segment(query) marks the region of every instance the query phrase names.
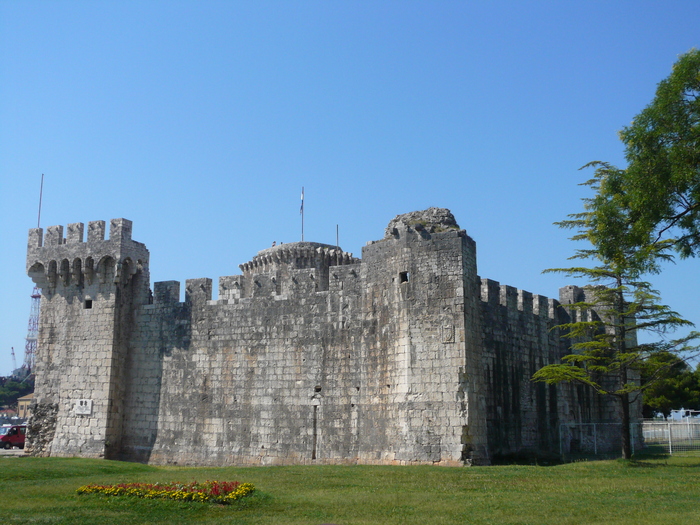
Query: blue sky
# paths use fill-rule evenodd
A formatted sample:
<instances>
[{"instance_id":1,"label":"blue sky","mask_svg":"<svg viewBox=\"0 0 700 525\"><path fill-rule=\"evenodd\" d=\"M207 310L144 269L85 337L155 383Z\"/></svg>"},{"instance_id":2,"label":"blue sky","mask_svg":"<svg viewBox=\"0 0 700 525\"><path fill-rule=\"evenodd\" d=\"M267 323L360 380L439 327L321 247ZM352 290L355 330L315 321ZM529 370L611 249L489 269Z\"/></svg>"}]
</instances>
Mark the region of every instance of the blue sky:
<instances>
[{"instance_id":1,"label":"blue sky","mask_svg":"<svg viewBox=\"0 0 700 525\"><path fill-rule=\"evenodd\" d=\"M0 305L0 376L12 371L11 346L22 363L32 284L25 272L26 234L36 224L41 173L45 174L41 226L125 217L134 222L133 237L150 248L152 282L239 274L238 266L272 243L300 241L300 189L306 187L305 240L334 243L338 224L341 247L359 257L364 243L381 238L387 222L398 214L434 206L450 208L463 228L477 241L479 275L550 297L570 281L561 275L541 275L544 268L565 266L576 245L552 223L580 210L586 190L577 185L591 174L577 170L592 159L624 165L623 150L616 133L652 100L657 83L668 75L678 55L700 45L700 2L617 1L557 2L216 1L22 2L0 0L0 265L3 295ZM653 279L666 302L699 326L697 260L685 260Z\"/></svg>"}]
</instances>

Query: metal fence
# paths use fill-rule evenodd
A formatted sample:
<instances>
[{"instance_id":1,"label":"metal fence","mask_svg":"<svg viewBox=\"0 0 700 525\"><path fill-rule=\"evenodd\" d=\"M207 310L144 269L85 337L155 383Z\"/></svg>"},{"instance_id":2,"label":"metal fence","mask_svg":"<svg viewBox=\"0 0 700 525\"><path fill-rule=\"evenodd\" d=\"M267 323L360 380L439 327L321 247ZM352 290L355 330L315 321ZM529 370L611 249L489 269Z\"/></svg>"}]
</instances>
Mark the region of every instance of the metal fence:
<instances>
[{"instance_id":1,"label":"metal fence","mask_svg":"<svg viewBox=\"0 0 700 525\"><path fill-rule=\"evenodd\" d=\"M603 423L562 424L559 428L560 455L563 461L574 461L582 459L599 459L619 457L621 453L621 423L604 422ZM633 450L639 438L633 431L632 438Z\"/></svg>"},{"instance_id":2,"label":"metal fence","mask_svg":"<svg viewBox=\"0 0 700 525\"><path fill-rule=\"evenodd\" d=\"M642 452L675 455L700 455L700 420L688 418L681 421L648 420L631 425L631 442L633 454ZM563 461L574 461L582 459L594 459L615 458L621 456L621 423L588 423L560 425L559 430L560 455Z\"/></svg>"},{"instance_id":3,"label":"metal fence","mask_svg":"<svg viewBox=\"0 0 700 525\"><path fill-rule=\"evenodd\" d=\"M687 418L680 421L661 421L653 420L645 421L641 424L645 448L656 449L670 455L694 455L700 453L700 421L693 418Z\"/></svg>"}]
</instances>

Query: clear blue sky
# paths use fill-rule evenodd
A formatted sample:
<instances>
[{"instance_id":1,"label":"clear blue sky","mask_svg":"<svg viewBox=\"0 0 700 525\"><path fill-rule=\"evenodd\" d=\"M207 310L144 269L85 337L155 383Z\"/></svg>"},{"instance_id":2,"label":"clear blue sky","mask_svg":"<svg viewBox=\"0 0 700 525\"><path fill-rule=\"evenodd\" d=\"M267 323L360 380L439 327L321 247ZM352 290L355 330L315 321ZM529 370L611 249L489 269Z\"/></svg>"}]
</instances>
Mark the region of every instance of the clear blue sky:
<instances>
[{"instance_id":1,"label":"clear blue sky","mask_svg":"<svg viewBox=\"0 0 700 525\"><path fill-rule=\"evenodd\" d=\"M46 174L41 226L125 217L134 222L133 237L150 248L152 281L173 280L239 274L238 266L275 242L300 240L300 189L306 187L305 240L334 243L338 224L341 247L359 257L364 243L381 238L387 222L397 214L434 206L451 208L461 226L477 241L479 275L553 298L568 282L564 276L540 274L545 267L564 266L577 245L551 223L580 210L584 189L576 185L591 175L577 169L592 159L625 165L617 131L652 100L656 84L668 75L678 55L700 45L700 3L696 1L477 2L401 1L215 1L21 2L0 0L0 302L0 376L12 371L11 346L22 363L32 284L25 274L26 234L36 223L41 173ZM682 261L655 280L666 302L700 325L698 260Z\"/></svg>"}]
</instances>

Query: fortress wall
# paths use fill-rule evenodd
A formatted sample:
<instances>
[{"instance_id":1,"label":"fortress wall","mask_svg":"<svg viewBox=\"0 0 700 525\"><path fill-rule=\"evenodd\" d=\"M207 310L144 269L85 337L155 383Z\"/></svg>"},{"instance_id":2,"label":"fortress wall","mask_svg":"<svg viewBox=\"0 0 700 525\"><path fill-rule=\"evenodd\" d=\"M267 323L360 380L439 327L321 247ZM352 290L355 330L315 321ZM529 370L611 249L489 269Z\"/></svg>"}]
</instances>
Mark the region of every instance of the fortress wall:
<instances>
[{"instance_id":1,"label":"fortress wall","mask_svg":"<svg viewBox=\"0 0 700 525\"><path fill-rule=\"evenodd\" d=\"M617 403L604 402L602 397L597 395L590 390L576 385L564 385L567 395L562 404L562 410L566 411L566 420L571 421L605 421L618 420L619 416ZM560 309L562 318L574 321L598 320L598 313L592 309L583 311L569 307L570 304L583 301L592 301L591 292L584 287L571 285L560 288L559 292L561 305ZM602 380L604 385L609 388L615 388L616 379ZM581 342L581 339L571 339L568 343ZM636 345L636 340L633 336L632 344Z\"/></svg>"},{"instance_id":2,"label":"fortress wall","mask_svg":"<svg viewBox=\"0 0 700 525\"><path fill-rule=\"evenodd\" d=\"M211 280L201 279L187 281L187 303L175 303L174 283L156 283L154 304L139 308L131 345L126 413L123 458L160 463L197 464L275 464L311 462L414 463L460 464L464 461L486 462L485 422L478 408L478 374L467 372L465 341L471 342L473 357L478 354L478 328L465 326L464 266L476 276L474 243L458 231L432 235L430 239L409 236L372 243L363 250L363 262L329 268L328 292L309 292L313 268L289 270L297 289L282 295L261 283L268 296L211 301ZM471 323L477 323L478 297L467 300ZM227 289L243 275L219 279ZM270 271L251 278L270 281Z\"/></svg>"},{"instance_id":3,"label":"fortress wall","mask_svg":"<svg viewBox=\"0 0 700 525\"><path fill-rule=\"evenodd\" d=\"M576 286L568 286L561 289L559 301L535 295L482 278L483 341L490 451L495 457L554 455L571 452L577 441L585 441L594 427L570 427L581 423L619 421L618 406L613 400L597 395L592 389L576 384L548 385L529 381L536 371L547 364L561 362L561 357L570 353L572 343L556 325L595 316L593 311L577 311L565 305L585 300L585 290ZM598 427L599 450L616 451L619 447L619 436L615 427ZM573 446L566 439L560 444L559 425L564 433L571 432ZM632 411L641 415L640 406L635 406Z\"/></svg>"},{"instance_id":4,"label":"fortress wall","mask_svg":"<svg viewBox=\"0 0 700 525\"><path fill-rule=\"evenodd\" d=\"M359 416L357 357L360 338L357 312L347 310L357 304L356 298L344 293L315 292L305 296L303 304L275 295L231 302L227 300L212 301L207 280L188 280L188 303L155 304L142 307L137 314L137 329L132 340L132 348L136 351L129 370L128 412L132 414L125 429L123 458L161 463L226 465L231 464L272 464L351 461L357 456L357 428Z\"/></svg>"},{"instance_id":5,"label":"fortress wall","mask_svg":"<svg viewBox=\"0 0 700 525\"><path fill-rule=\"evenodd\" d=\"M559 396L557 387L529 381L533 374L544 365L558 362L562 351L560 333L551 327L564 320L553 318L561 313L555 301L487 279L481 279L481 289L483 324L484 372L486 384L487 412L490 450L495 457L529 453L552 453L558 451L557 425L560 417L558 408Z\"/></svg>"}]
</instances>

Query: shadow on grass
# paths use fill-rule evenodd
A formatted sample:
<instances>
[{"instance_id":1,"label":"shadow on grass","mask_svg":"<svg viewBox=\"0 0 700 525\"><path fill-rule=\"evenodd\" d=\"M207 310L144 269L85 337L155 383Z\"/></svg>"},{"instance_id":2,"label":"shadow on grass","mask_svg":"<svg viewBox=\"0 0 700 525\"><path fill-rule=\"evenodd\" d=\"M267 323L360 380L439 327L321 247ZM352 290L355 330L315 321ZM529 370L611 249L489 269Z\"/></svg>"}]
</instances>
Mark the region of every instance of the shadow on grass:
<instances>
[{"instance_id":1,"label":"shadow on grass","mask_svg":"<svg viewBox=\"0 0 700 525\"><path fill-rule=\"evenodd\" d=\"M513 465L530 466L553 466L560 465L564 463L560 458L559 455L551 454L534 453L526 452L520 452L503 455L495 455L492 460L492 465L497 466Z\"/></svg>"},{"instance_id":2,"label":"shadow on grass","mask_svg":"<svg viewBox=\"0 0 700 525\"><path fill-rule=\"evenodd\" d=\"M563 460L557 455L551 455L533 454L525 452L493 457L492 465L497 466L517 465L522 466L538 466L543 467L585 462L614 461L632 468L658 468L670 466L689 468L695 468L700 467L700 456L678 455L670 455L665 447L651 446L636 452L630 460L623 460L619 454L587 454L569 455Z\"/></svg>"},{"instance_id":3,"label":"shadow on grass","mask_svg":"<svg viewBox=\"0 0 700 525\"><path fill-rule=\"evenodd\" d=\"M645 459L639 458L633 458L629 460L618 459L617 461L623 465L630 468L661 468L669 465L666 463L659 463L658 461L659 459L663 460L663 458L654 457Z\"/></svg>"}]
</instances>

